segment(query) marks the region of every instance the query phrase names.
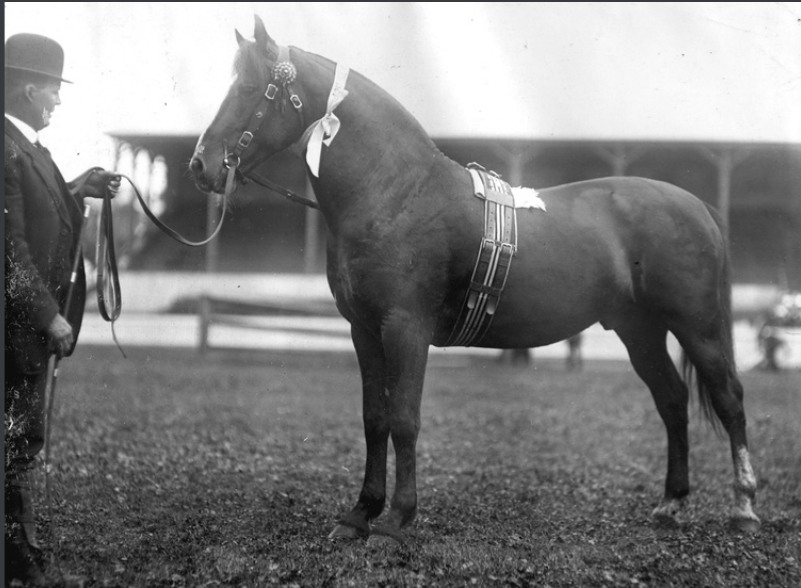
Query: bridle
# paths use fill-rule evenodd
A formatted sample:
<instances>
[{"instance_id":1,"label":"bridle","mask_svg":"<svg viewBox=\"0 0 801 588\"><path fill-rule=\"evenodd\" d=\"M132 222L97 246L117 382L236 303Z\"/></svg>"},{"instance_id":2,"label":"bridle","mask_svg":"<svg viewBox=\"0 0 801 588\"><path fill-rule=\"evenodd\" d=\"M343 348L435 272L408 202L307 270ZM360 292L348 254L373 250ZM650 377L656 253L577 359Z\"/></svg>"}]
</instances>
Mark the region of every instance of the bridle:
<instances>
[{"instance_id":1,"label":"bridle","mask_svg":"<svg viewBox=\"0 0 801 588\"><path fill-rule=\"evenodd\" d=\"M292 85L297 76L297 71L290 59L288 47L280 46L278 58L271 71L271 79L265 91L251 116L245 129L242 133L232 151L228 152L227 143L225 147L224 164L226 168L238 168L241 163L241 155L249 147L265 118L267 112L280 92L288 94L290 103L299 117L301 129L306 129L302 100L294 91ZM286 102L281 101L282 110Z\"/></svg>"},{"instance_id":2,"label":"bridle","mask_svg":"<svg viewBox=\"0 0 801 588\"><path fill-rule=\"evenodd\" d=\"M222 196L222 209L217 226L207 238L197 242L189 241L157 218L150 210L134 184L127 177L146 215L156 226L173 239L185 245L196 247L206 245L215 238L220 231L225 215L227 201L236 189L237 181L244 183L250 180L276 192L288 199L312 208L319 208L316 201L299 195L294 192L267 179L253 174L248 175L240 168L242 155L249 146L262 124L270 107L275 104L280 92L289 94L289 100L297 114L302 128L306 128L302 101L292 87L298 73L290 59L288 46L279 48L279 56L271 71L271 79L261 98L233 149L229 152L227 144L224 145L224 155L223 164L227 170L224 192ZM281 102L282 109L285 103Z\"/></svg>"},{"instance_id":3,"label":"bridle","mask_svg":"<svg viewBox=\"0 0 801 588\"><path fill-rule=\"evenodd\" d=\"M204 246L213 240L220 232L225 215L227 201L236 189L237 180L244 182L250 180L276 192L288 199L313 208L319 208L316 201L302 196L263 177L254 175L246 176L240 168L242 154L250 146L268 111L282 92L289 95L289 101L299 117L301 128L306 129L303 103L292 87L298 73L290 58L288 47L280 46L278 59L272 68L270 81L233 150L229 152L226 144L223 163L227 170L225 188L222 197L222 209L217 226L208 237L200 241L190 241L162 222L150 209L132 180L125 175L116 174L129 182L146 216L163 232L180 243L193 247ZM97 263L97 289L100 311L103 318L113 324L120 313L120 291L116 260L110 199L111 195L106 193L101 212L96 259Z\"/></svg>"},{"instance_id":4,"label":"bridle","mask_svg":"<svg viewBox=\"0 0 801 588\"><path fill-rule=\"evenodd\" d=\"M297 76L297 71L290 58L288 47L280 46L278 58L271 71L271 79L259 102L250 117L247 126L230 152L227 144L224 144L224 155L223 164L228 170L228 178L225 197L229 196L228 184L230 184L232 174L243 183L252 181L277 193L290 200L315 209L319 208L316 201L299 195L292 191L266 178L249 173L253 170L253 166L246 170L240 169L242 154L251 144L255 135L258 131L266 117L267 112L276 102L279 92L289 94L289 100L299 119L301 129L306 127L302 100L293 89L292 85ZM282 111L286 102L281 101Z\"/></svg>"},{"instance_id":5,"label":"bridle","mask_svg":"<svg viewBox=\"0 0 801 588\"><path fill-rule=\"evenodd\" d=\"M246 130L242 133L233 150L229 153L227 143L224 147L223 163L227 171L224 192L222 196L222 209L217 226L206 239L196 242L188 240L162 222L150 211L140 193L128 178L146 215L161 230L180 243L194 247L206 245L216 237L220 230L225 216L227 200L235 192L237 179L243 182L247 179L241 168L241 155L250 145L256 133L264 120L268 109L279 93L279 88L273 81L277 82L285 92L289 92L289 99L298 114L302 129L304 124L303 106L302 102L291 86L296 77L296 69L289 59L289 48L281 47L279 51L279 58L272 69L272 79L249 120ZM315 201L302 197L289 190L262 178L249 178L280 193L288 198L316 208L317 204Z\"/></svg>"},{"instance_id":6,"label":"bridle","mask_svg":"<svg viewBox=\"0 0 801 588\"><path fill-rule=\"evenodd\" d=\"M295 144L306 144L307 150L306 161L313 176L319 176L319 157L322 144L330 145L339 128L339 121L332 112L348 93L345 87L350 69L337 64L334 80L324 116L307 126L305 119L302 100L293 90L292 85L297 76L297 70L291 61L289 47L280 46L277 60L271 70L271 79L261 98L233 149L229 151L225 143L223 163L228 170L226 198L230 195L228 188L234 177L243 183L250 180L279 194L291 201L313 208L319 209L317 201L302 196L266 178L250 173L255 165L246 170L239 169L242 162L242 154L247 150L265 118L267 111L275 101L280 92L288 94L290 103L299 117L300 127L305 130ZM281 109L286 104L282 100Z\"/></svg>"}]
</instances>

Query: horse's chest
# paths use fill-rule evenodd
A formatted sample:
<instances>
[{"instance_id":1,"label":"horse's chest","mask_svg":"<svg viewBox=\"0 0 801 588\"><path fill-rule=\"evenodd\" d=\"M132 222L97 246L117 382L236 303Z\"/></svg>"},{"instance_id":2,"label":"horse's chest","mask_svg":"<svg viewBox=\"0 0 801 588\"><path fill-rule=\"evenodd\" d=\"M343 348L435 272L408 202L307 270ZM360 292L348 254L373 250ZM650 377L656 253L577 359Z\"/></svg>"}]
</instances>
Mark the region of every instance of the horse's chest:
<instances>
[{"instance_id":1,"label":"horse's chest","mask_svg":"<svg viewBox=\"0 0 801 588\"><path fill-rule=\"evenodd\" d=\"M394 308L414 305L419 300L421 291L432 289L438 280L436 276L444 273L443 268L437 269L437 255L425 254L412 239L402 242L387 239L382 243L377 242L364 248L358 244L341 244L329 258L329 279L340 310L361 318L378 318Z\"/></svg>"},{"instance_id":2,"label":"horse's chest","mask_svg":"<svg viewBox=\"0 0 801 588\"><path fill-rule=\"evenodd\" d=\"M329 281L339 309L345 318L351 320L355 318L364 319L366 314L382 304L381 290L382 272L379 271L380 265L374 254L349 246L341 245L329 255Z\"/></svg>"}]
</instances>

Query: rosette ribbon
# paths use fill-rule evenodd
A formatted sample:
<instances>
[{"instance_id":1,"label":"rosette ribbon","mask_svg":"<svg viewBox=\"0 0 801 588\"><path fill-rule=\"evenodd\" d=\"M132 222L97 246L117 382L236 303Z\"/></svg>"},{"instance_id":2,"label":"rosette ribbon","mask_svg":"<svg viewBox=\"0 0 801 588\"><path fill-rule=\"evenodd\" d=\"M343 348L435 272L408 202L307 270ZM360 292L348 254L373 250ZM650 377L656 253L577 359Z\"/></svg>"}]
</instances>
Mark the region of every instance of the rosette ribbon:
<instances>
[{"instance_id":1,"label":"rosette ribbon","mask_svg":"<svg viewBox=\"0 0 801 588\"><path fill-rule=\"evenodd\" d=\"M334 81L328 98L326 114L315 122L307 129L308 141L306 152L306 161L311 172L315 177L319 177L319 168L322 149L322 145L329 146L339 131L341 124L334 111L349 93L345 88L349 72L348 67L337 64L336 67Z\"/></svg>"}]
</instances>

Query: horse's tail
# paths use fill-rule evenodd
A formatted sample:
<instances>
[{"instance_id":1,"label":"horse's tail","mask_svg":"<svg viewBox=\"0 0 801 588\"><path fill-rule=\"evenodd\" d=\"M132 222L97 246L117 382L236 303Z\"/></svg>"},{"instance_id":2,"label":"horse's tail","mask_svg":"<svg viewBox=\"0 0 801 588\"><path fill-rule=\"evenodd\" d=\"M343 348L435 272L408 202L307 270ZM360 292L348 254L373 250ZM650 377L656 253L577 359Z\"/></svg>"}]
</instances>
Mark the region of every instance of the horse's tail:
<instances>
[{"instance_id":1,"label":"horse's tail","mask_svg":"<svg viewBox=\"0 0 801 588\"><path fill-rule=\"evenodd\" d=\"M730 254L723 219L715 209L707 205L708 210L718 226L722 243L722 252L719 269L717 287L718 303L718 318L721 327L719 332L721 337L720 345L731 373L736 373L736 366L733 339L732 287ZM698 376L697 371L686 352L682 348L681 359L681 366L684 379L688 387L696 389L702 413L718 436L723 436L723 426L712 405L711 393L708 383Z\"/></svg>"}]
</instances>

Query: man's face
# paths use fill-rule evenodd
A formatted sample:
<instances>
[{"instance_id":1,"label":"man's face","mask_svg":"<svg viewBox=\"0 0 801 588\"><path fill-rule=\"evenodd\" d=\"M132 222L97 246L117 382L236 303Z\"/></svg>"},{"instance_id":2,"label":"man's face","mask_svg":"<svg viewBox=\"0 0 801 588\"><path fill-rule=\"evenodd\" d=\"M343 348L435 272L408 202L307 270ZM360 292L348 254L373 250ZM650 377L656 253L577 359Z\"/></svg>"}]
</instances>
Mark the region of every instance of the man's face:
<instances>
[{"instance_id":1,"label":"man's face","mask_svg":"<svg viewBox=\"0 0 801 588\"><path fill-rule=\"evenodd\" d=\"M31 104L31 120L33 128L38 131L49 125L51 116L56 106L61 104L59 92L60 92L61 82L57 80L36 84L29 84L27 89Z\"/></svg>"}]
</instances>

